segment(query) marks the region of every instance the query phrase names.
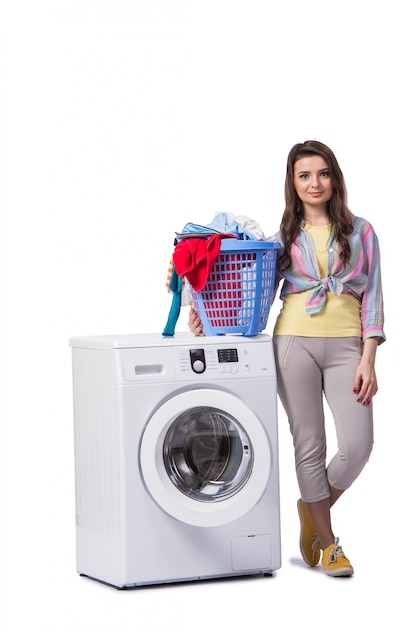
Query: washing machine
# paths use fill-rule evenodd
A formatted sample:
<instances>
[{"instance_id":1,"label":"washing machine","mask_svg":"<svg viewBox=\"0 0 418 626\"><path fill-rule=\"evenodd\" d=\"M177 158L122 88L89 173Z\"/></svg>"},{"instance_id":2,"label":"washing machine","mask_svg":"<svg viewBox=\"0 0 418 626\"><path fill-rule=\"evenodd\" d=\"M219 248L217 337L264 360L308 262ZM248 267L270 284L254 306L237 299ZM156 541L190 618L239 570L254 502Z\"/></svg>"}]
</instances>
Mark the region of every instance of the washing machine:
<instances>
[{"instance_id":1,"label":"washing machine","mask_svg":"<svg viewBox=\"0 0 418 626\"><path fill-rule=\"evenodd\" d=\"M281 567L278 441L276 378L271 336L263 334L253 337L238 336L196 337L190 333L180 333L173 337L149 334L78 337L71 338L73 383L76 515L76 568L78 573L119 588L175 582L249 575L270 575Z\"/></svg>"}]
</instances>

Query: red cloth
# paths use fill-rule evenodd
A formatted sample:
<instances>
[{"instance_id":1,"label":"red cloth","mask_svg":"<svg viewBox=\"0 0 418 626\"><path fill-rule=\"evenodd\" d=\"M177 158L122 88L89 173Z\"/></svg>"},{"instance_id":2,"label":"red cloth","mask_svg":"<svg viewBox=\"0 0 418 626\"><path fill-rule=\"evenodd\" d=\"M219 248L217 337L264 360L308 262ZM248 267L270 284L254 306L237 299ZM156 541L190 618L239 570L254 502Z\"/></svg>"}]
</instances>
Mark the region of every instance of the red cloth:
<instances>
[{"instance_id":1,"label":"red cloth","mask_svg":"<svg viewBox=\"0 0 418 626\"><path fill-rule=\"evenodd\" d=\"M173 254L173 260L176 271L179 276L186 277L196 292L200 292L204 287L219 253L222 238L229 237L234 237L234 235L224 234L214 234L207 239L198 237L188 238L181 241L176 245Z\"/></svg>"}]
</instances>

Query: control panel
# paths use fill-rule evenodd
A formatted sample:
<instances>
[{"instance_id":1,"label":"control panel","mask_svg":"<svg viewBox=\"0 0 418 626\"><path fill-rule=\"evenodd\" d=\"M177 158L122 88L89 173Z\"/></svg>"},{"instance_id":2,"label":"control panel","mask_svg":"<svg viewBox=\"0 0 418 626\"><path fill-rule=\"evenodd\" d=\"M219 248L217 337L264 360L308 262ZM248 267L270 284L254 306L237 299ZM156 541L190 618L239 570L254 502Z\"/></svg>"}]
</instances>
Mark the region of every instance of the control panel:
<instances>
[{"instance_id":1,"label":"control panel","mask_svg":"<svg viewBox=\"0 0 418 626\"><path fill-rule=\"evenodd\" d=\"M119 351L121 380L139 383L147 383L161 381L189 381L198 379L214 381L229 378L249 378L271 376L276 376L275 365L271 340L261 336L250 340L239 337L230 338L226 337L220 337L213 341L207 338L197 340L189 339L183 343L175 339L162 340L158 337L154 345L134 346L124 346Z\"/></svg>"},{"instance_id":2,"label":"control panel","mask_svg":"<svg viewBox=\"0 0 418 626\"><path fill-rule=\"evenodd\" d=\"M237 373L239 370L239 365L238 350L235 348L214 348L212 347L206 350L203 348L189 349L190 367L197 374L201 374L206 371L207 368L218 373Z\"/></svg>"}]
</instances>

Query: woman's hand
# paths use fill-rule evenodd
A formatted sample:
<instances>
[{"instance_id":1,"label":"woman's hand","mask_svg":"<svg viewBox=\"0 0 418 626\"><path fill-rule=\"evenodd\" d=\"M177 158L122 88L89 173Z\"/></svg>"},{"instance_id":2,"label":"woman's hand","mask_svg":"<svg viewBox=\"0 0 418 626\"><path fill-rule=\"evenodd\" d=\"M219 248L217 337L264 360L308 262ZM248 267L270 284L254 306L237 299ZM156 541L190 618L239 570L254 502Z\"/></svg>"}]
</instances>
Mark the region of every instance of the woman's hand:
<instances>
[{"instance_id":1,"label":"woman's hand","mask_svg":"<svg viewBox=\"0 0 418 626\"><path fill-rule=\"evenodd\" d=\"M203 328L199 318L191 303L190 308L188 325L190 330L194 335L199 336L205 336L203 332Z\"/></svg>"},{"instance_id":2,"label":"woman's hand","mask_svg":"<svg viewBox=\"0 0 418 626\"><path fill-rule=\"evenodd\" d=\"M363 355L357 368L354 381L353 392L357 394L357 402L360 402L364 405L369 405L373 396L377 393L378 389L377 379L374 366L376 353L376 349L378 344L378 339L374 337L366 339L364 343Z\"/></svg>"}]
</instances>

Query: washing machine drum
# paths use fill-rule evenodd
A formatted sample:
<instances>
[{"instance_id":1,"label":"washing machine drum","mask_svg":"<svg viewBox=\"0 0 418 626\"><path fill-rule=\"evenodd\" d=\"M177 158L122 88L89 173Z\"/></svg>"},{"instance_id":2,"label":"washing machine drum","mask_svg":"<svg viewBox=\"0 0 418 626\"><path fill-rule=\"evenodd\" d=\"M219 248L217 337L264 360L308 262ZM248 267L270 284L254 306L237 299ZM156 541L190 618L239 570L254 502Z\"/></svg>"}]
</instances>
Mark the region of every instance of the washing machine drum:
<instances>
[{"instance_id":1,"label":"washing machine drum","mask_svg":"<svg viewBox=\"0 0 418 626\"><path fill-rule=\"evenodd\" d=\"M197 389L184 392L168 400L157 409L149 421L143 435L140 447L139 463L144 482L151 496L164 511L181 521L189 524L208 527L225 524L241 517L259 501L265 491L271 467L271 451L267 435L259 419L242 400L231 394L220 390Z\"/></svg>"}]
</instances>

